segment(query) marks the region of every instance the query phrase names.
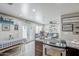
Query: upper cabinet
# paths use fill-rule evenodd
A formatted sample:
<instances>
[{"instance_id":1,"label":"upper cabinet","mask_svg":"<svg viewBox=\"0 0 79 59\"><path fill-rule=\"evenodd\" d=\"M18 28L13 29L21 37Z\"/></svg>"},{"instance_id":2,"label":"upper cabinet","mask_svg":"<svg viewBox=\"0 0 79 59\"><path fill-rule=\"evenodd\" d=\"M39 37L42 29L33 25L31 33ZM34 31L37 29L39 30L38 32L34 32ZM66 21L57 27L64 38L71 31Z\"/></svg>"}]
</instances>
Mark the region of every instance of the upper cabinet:
<instances>
[{"instance_id":1,"label":"upper cabinet","mask_svg":"<svg viewBox=\"0 0 79 59\"><path fill-rule=\"evenodd\" d=\"M79 12L75 12L77 13L66 14L61 16L62 23L72 23L79 22Z\"/></svg>"},{"instance_id":2,"label":"upper cabinet","mask_svg":"<svg viewBox=\"0 0 79 59\"><path fill-rule=\"evenodd\" d=\"M79 12L75 13L67 14L61 16L62 29L63 33L64 31L67 32L73 32L73 34L79 34Z\"/></svg>"}]
</instances>

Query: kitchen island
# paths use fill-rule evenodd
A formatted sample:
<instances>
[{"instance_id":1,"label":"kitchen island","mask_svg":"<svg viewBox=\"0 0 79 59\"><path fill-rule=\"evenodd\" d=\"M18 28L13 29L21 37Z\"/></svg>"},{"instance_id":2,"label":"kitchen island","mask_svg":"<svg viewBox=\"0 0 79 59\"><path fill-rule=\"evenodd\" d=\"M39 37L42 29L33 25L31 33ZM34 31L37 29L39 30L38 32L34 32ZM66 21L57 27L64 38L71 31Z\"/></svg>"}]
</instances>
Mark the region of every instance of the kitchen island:
<instances>
[{"instance_id":1,"label":"kitchen island","mask_svg":"<svg viewBox=\"0 0 79 59\"><path fill-rule=\"evenodd\" d=\"M45 55L50 56L58 56L56 55L61 56L67 55L66 54L66 45L65 47L63 46L58 45L49 43L52 41L45 39L41 39L37 38L36 41L42 42L40 43L44 46L42 47L43 51L42 52L43 56L47 56Z\"/></svg>"},{"instance_id":2,"label":"kitchen island","mask_svg":"<svg viewBox=\"0 0 79 59\"><path fill-rule=\"evenodd\" d=\"M48 41L50 40L40 39L35 39L38 41L42 42L43 46L43 55L46 55L46 48L48 48L52 47L59 50L61 50L62 54L61 52L61 56L64 51L64 56L79 56L79 46L78 41L76 42L71 41L71 42L68 41L66 42L67 44L65 47L53 44L50 44ZM51 47L46 47L49 46ZM47 41L47 42L46 43L46 41ZM57 51L58 50L56 50L56 51ZM52 51L52 53L53 53L53 52Z\"/></svg>"},{"instance_id":3,"label":"kitchen island","mask_svg":"<svg viewBox=\"0 0 79 59\"><path fill-rule=\"evenodd\" d=\"M79 56L79 41L67 41L66 54L68 56Z\"/></svg>"}]
</instances>

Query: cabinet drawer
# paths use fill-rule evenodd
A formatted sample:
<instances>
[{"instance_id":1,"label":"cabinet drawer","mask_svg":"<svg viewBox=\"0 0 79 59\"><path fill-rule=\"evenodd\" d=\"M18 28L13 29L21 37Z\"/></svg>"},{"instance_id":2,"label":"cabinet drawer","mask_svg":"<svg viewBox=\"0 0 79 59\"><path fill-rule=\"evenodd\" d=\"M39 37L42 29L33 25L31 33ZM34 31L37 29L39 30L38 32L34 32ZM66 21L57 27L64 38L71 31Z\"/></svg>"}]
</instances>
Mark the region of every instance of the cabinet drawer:
<instances>
[{"instance_id":1,"label":"cabinet drawer","mask_svg":"<svg viewBox=\"0 0 79 59\"><path fill-rule=\"evenodd\" d=\"M35 49L36 53L37 51L42 52L44 50L39 49Z\"/></svg>"},{"instance_id":2,"label":"cabinet drawer","mask_svg":"<svg viewBox=\"0 0 79 59\"><path fill-rule=\"evenodd\" d=\"M41 56L44 55L40 52L35 52L35 55L37 56Z\"/></svg>"},{"instance_id":3,"label":"cabinet drawer","mask_svg":"<svg viewBox=\"0 0 79 59\"><path fill-rule=\"evenodd\" d=\"M43 47L39 46L35 46L36 49L41 49L42 51Z\"/></svg>"},{"instance_id":4,"label":"cabinet drawer","mask_svg":"<svg viewBox=\"0 0 79 59\"><path fill-rule=\"evenodd\" d=\"M35 44L37 44L38 46L38 44L42 45L43 43L44 42L36 41L35 40Z\"/></svg>"},{"instance_id":5,"label":"cabinet drawer","mask_svg":"<svg viewBox=\"0 0 79 59\"><path fill-rule=\"evenodd\" d=\"M40 44L38 45L42 45L42 43L35 43L36 45Z\"/></svg>"}]
</instances>

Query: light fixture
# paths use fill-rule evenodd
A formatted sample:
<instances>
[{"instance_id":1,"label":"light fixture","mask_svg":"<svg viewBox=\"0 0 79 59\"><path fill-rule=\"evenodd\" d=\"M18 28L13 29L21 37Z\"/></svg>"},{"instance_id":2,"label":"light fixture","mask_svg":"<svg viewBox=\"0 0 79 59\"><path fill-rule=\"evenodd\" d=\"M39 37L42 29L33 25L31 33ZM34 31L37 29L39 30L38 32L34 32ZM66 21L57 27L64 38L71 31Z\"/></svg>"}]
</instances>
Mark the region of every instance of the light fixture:
<instances>
[{"instance_id":1,"label":"light fixture","mask_svg":"<svg viewBox=\"0 0 79 59\"><path fill-rule=\"evenodd\" d=\"M33 12L36 12L36 9L32 9Z\"/></svg>"},{"instance_id":2,"label":"light fixture","mask_svg":"<svg viewBox=\"0 0 79 59\"><path fill-rule=\"evenodd\" d=\"M8 3L8 5L13 5L13 3Z\"/></svg>"}]
</instances>

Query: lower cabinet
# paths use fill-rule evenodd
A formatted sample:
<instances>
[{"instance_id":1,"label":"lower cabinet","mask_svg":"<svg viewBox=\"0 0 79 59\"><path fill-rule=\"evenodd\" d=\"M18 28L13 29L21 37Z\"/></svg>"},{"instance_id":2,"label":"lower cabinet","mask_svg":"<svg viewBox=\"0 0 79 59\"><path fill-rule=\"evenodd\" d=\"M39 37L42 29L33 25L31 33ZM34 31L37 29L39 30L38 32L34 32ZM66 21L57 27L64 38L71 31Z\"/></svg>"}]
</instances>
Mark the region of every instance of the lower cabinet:
<instances>
[{"instance_id":1,"label":"lower cabinet","mask_svg":"<svg viewBox=\"0 0 79 59\"><path fill-rule=\"evenodd\" d=\"M32 42L25 44L22 45L21 50L21 55L24 56L35 56L35 41L32 41Z\"/></svg>"},{"instance_id":2,"label":"lower cabinet","mask_svg":"<svg viewBox=\"0 0 79 59\"><path fill-rule=\"evenodd\" d=\"M43 56L43 42L37 41L35 41L35 56Z\"/></svg>"},{"instance_id":3,"label":"lower cabinet","mask_svg":"<svg viewBox=\"0 0 79 59\"><path fill-rule=\"evenodd\" d=\"M17 47L9 50L3 51L5 52L0 53L0 56L19 56L21 53L20 46Z\"/></svg>"},{"instance_id":4,"label":"lower cabinet","mask_svg":"<svg viewBox=\"0 0 79 59\"><path fill-rule=\"evenodd\" d=\"M2 53L0 53L0 56L35 56L35 41L31 41L31 42L25 44L21 44L19 47L6 51Z\"/></svg>"},{"instance_id":5,"label":"lower cabinet","mask_svg":"<svg viewBox=\"0 0 79 59\"><path fill-rule=\"evenodd\" d=\"M66 49L66 56L79 56L79 50L74 48L68 47Z\"/></svg>"}]
</instances>

